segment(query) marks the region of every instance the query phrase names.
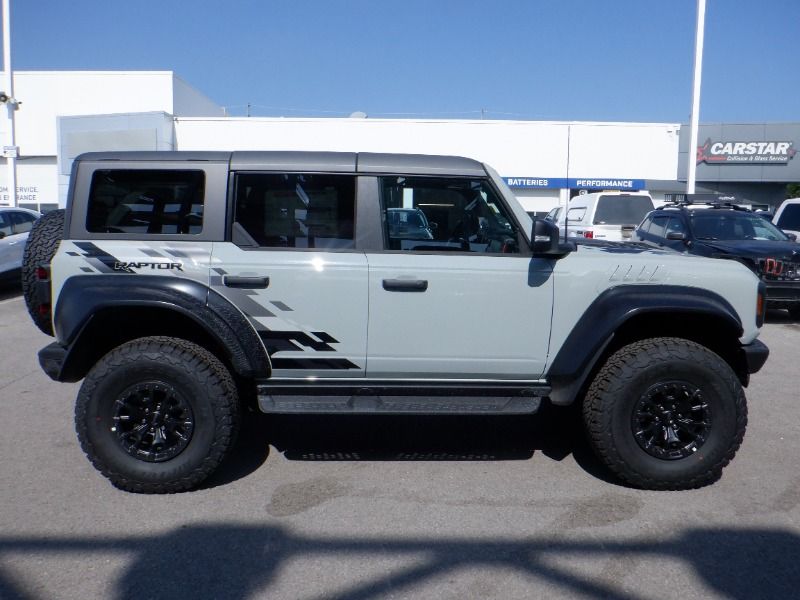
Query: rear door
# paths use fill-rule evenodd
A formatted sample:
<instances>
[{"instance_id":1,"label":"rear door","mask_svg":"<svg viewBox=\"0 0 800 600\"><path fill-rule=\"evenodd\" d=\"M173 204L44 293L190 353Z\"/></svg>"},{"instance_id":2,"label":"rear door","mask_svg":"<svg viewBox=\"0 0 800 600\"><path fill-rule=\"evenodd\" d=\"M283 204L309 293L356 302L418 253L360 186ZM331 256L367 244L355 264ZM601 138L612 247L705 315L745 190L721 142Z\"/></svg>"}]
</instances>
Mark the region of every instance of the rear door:
<instances>
[{"instance_id":1,"label":"rear door","mask_svg":"<svg viewBox=\"0 0 800 600\"><path fill-rule=\"evenodd\" d=\"M487 180L473 177L408 177L388 176L378 178L384 225L384 252L369 252L369 358L367 375L371 378L450 379L535 379L541 376L546 360L552 312L553 286L551 261L531 258L517 223ZM391 229L385 225L388 212L401 208L424 211L434 238Z\"/></svg>"},{"instance_id":2,"label":"rear door","mask_svg":"<svg viewBox=\"0 0 800 600\"><path fill-rule=\"evenodd\" d=\"M230 242L214 244L211 274L211 287L233 302L248 318L258 332L268 351L275 378L336 377L359 377L365 375L367 330L367 261L364 253L355 249L355 177L353 173L333 174L298 172L239 172L235 173L233 181L234 201Z\"/></svg>"}]
</instances>

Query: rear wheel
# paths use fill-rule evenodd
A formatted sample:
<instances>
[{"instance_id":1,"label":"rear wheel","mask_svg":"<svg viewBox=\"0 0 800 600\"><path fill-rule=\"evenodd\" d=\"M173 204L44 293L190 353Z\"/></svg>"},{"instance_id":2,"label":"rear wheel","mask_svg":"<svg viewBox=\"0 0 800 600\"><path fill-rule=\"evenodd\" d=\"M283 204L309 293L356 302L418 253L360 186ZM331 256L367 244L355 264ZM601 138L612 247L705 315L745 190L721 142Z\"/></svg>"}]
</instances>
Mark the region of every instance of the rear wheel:
<instances>
[{"instance_id":1,"label":"rear wheel","mask_svg":"<svg viewBox=\"0 0 800 600\"><path fill-rule=\"evenodd\" d=\"M170 337L150 337L131 341L111 351L92 368L81 387L76 404L76 429L83 449L94 466L116 486L125 490L144 493L164 493L184 491L196 486L214 471L233 446L239 422L238 398L235 384L228 370L215 356L196 344Z\"/></svg>"},{"instance_id":2,"label":"rear wheel","mask_svg":"<svg viewBox=\"0 0 800 600\"><path fill-rule=\"evenodd\" d=\"M43 333L52 336L53 332L50 307L47 303L47 299L39 297L39 290L37 284L39 280L37 273L39 268L48 266L56 251L64 233L65 212L62 208L48 213L35 222L29 234L24 250L21 273L23 293L27 309L34 323Z\"/></svg>"},{"instance_id":3,"label":"rear wheel","mask_svg":"<svg viewBox=\"0 0 800 600\"><path fill-rule=\"evenodd\" d=\"M583 413L589 437L597 455L616 475L629 484L646 489L689 489L703 486L716 480L738 449L745 433L747 414L744 392L732 369L715 353L691 341L675 338L654 338L625 346L611 356L592 382L584 402Z\"/></svg>"}]
</instances>

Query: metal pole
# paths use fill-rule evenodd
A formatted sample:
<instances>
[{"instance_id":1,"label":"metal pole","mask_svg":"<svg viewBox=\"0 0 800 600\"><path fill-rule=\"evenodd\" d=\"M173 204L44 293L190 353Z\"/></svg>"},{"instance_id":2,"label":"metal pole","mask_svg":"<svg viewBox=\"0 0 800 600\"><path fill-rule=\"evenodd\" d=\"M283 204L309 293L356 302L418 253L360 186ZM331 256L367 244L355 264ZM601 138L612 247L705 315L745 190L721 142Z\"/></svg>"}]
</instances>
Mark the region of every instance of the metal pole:
<instances>
[{"instance_id":1,"label":"metal pole","mask_svg":"<svg viewBox=\"0 0 800 600\"><path fill-rule=\"evenodd\" d=\"M695 193L698 135L702 70L702 63L704 36L704 27L706 0L697 0L697 18L695 44L692 108L690 130L690 144L687 156L687 184L686 193L691 194Z\"/></svg>"},{"instance_id":2,"label":"metal pole","mask_svg":"<svg viewBox=\"0 0 800 600\"><path fill-rule=\"evenodd\" d=\"M18 207L16 176L16 165L17 151L15 139L15 126L14 115L17 105L14 94L13 83L13 75L11 63L10 16L10 0L2 0L3 40L3 49L5 84L5 93L8 98L4 105L7 111L8 139L3 153L6 158L7 164L8 193L12 206Z\"/></svg>"}]
</instances>

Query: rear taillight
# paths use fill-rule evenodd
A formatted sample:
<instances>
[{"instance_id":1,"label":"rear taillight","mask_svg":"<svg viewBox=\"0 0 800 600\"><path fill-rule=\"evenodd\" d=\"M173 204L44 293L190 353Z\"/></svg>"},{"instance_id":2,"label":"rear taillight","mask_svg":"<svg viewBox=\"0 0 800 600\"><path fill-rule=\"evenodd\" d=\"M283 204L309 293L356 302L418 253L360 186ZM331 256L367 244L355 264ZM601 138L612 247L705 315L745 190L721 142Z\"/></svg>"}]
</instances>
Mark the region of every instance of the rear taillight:
<instances>
[{"instance_id":1,"label":"rear taillight","mask_svg":"<svg viewBox=\"0 0 800 600\"><path fill-rule=\"evenodd\" d=\"M588 239L592 239L594 238L593 231L589 230L583 232L583 237Z\"/></svg>"},{"instance_id":2,"label":"rear taillight","mask_svg":"<svg viewBox=\"0 0 800 600\"><path fill-rule=\"evenodd\" d=\"M763 326L765 320L766 308L766 287L763 282L759 284L757 293L756 320L756 325L759 327Z\"/></svg>"},{"instance_id":3,"label":"rear taillight","mask_svg":"<svg viewBox=\"0 0 800 600\"><path fill-rule=\"evenodd\" d=\"M41 281L45 281L49 279L49 274L48 270L44 267L38 267L36 270L36 275L37 279Z\"/></svg>"},{"instance_id":4,"label":"rear taillight","mask_svg":"<svg viewBox=\"0 0 800 600\"><path fill-rule=\"evenodd\" d=\"M50 313L51 308L50 304L40 304L37 309L39 314L43 316L49 315Z\"/></svg>"}]
</instances>

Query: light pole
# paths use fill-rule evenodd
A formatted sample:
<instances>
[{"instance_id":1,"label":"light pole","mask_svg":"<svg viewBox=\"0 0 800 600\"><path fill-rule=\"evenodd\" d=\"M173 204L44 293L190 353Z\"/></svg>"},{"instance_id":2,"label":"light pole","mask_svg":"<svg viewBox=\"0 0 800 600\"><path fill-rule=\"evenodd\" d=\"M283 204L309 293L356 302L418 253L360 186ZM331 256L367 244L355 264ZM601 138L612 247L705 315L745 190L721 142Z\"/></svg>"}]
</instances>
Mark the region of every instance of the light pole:
<instances>
[{"instance_id":1,"label":"light pole","mask_svg":"<svg viewBox=\"0 0 800 600\"><path fill-rule=\"evenodd\" d=\"M697 0L697 18L695 44L692 108L690 130L690 144L687 156L687 194L695 194L695 187L696 173L699 118L701 81L702 75L702 61L704 37L704 28L706 0Z\"/></svg>"}]
</instances>

